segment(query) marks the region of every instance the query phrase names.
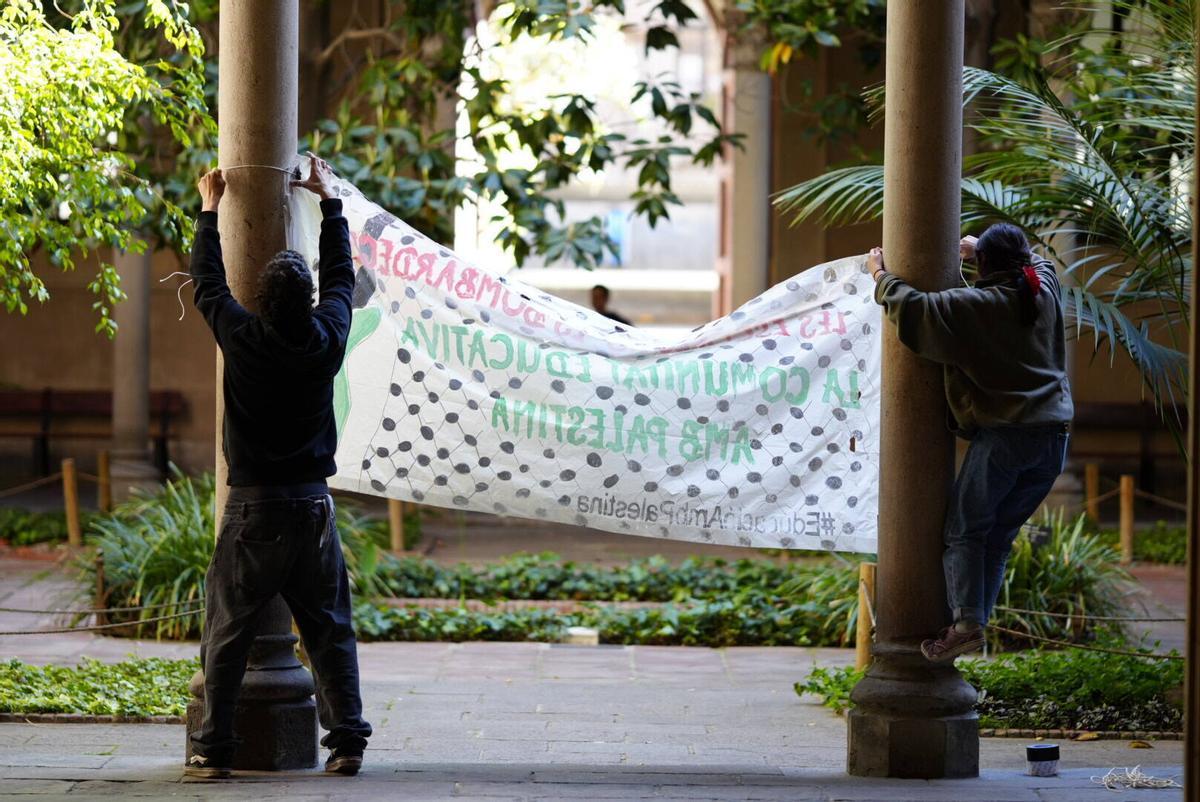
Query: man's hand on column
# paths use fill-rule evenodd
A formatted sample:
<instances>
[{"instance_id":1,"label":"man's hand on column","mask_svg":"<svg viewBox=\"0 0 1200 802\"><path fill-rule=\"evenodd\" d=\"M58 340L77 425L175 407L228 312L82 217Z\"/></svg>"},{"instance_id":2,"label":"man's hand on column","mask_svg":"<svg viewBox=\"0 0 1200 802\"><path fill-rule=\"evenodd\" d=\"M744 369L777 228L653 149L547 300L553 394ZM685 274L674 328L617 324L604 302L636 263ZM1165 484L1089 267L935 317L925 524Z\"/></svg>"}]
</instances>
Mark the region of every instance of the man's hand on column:
<instances>
[{"instance_id":1,"label":"man's hand on column","mask_svg":"<svg viewBox=\"0 0 1200 802\"><path fill-rule=\"evenodd\" d=\"M333 172L328 163L321 159L311 152L306 153L311 159L311 165L309 177L305 180L293 180L290 185L294 188L301 187L307 189L317 195L323 200L336 197L333 185Z\"/></svg>"},{"instance_id":2,"label":"man's hand on column","mask_svg":"<svg viewBox=\"0 0 1200 802\"><path fill-rule=\"evenodd\" d=\"M203 175L197 184L202 200L202 211L211 212L217 211L225 190L226 184L222 170L218 168L210 171Z\"/></svg>"}]
</instances>

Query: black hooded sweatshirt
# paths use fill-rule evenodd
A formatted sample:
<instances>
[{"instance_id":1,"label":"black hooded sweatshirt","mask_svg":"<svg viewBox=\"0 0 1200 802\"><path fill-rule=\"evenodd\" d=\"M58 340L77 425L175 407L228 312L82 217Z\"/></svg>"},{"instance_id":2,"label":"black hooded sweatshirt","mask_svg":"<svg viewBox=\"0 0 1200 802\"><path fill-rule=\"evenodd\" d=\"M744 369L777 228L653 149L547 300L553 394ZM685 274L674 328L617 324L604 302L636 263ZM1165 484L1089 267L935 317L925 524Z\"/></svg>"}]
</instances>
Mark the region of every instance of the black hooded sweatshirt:
<instances>
[{"instance_id":1,"label":"black hooded sweatshirt","mask_svg":"<svg viewBox=\"0 0 1200 802\"><path fill-rule=\"evenodd\" d=\"M335 473L336 427L333 406L333 380L342 365L351 318L351 301L354 279L348 229L340 198L321 201L323 216L319 244L319 301L306 328L284 335L238 303L231 294L226 279L215 212L200 213L189 269L195 285L194 303L211 328L225 361L223 387L224 397L223 450L229 469L229 486L272 486L318 482Z\"/></svg>"}]
</instances>

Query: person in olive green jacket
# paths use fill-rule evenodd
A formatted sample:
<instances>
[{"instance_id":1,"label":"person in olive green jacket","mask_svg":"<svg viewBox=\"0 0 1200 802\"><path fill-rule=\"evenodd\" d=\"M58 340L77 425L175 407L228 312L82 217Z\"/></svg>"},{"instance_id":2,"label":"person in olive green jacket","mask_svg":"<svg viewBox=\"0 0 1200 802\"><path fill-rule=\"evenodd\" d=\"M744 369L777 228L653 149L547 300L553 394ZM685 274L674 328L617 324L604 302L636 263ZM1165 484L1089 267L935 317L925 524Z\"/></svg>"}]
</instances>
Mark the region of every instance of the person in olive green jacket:
<instances>
[{"instance_id":1,"label":"person in olive green jacket","mask_svg":"<svg viewBox=\"0 0 1200 802\"><path fill-rule=\"evenodd\" d=\"M952 491L944 527L945 549L943 561L952 624L922 644L922 652L930 661L943 662L983 647L983 630L997 601L1010 549L1019 529L1043 502L1065 465L1073 406L1067 374L1064 321L1059 282L1051 262L1033 254L1022 230L1010 224L991 225L978 239L967 237L960 243L960 256L977 262L979 278L974 286L922 293L886 270L882 249L873 249L867 260L876 283L875 297L897 328L899 340L920 356L944 365L946 396L955 434L971 441Z\"/></svg>"}]
</instances>

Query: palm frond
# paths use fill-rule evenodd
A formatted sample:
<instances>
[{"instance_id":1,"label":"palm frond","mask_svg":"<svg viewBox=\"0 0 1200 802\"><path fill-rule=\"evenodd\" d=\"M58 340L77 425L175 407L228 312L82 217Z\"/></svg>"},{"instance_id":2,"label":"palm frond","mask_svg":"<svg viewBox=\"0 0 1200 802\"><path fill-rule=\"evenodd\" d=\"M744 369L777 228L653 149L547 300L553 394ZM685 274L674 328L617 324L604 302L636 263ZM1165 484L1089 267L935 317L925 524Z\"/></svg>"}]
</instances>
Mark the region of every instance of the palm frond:
<instances>
[{"instance_id":1,"label":"palm frond","mask_svg":"<svg viewBox=\"0 0 1200 802\"><path fill-rule=\"evenodd\" d=\"M883 213L884 174L882 165L861 165L831 171L778 193L772 202L783 212L793 214L792 226L812 218L826 225L845 225L876 219Z\"/></svg>"},{"instance_id":2,"label":"palm frond","mask_svg":"<svg viewBox=\"0 0 1200 802\"><path fill-rule=\"evenodd\" d=\"M1190 0L1112 0L1104 6L1121 12L1127 23L1119 37L1096 37L1097 30L1079 28L1057 43L1061 58L1044 69L1024 72L1020 80L975 68L963 69L963 97L966 125L978 134L982 149L964 160L962 223L966 229L1004 220L1018 225L1059 265L1064 277L1064 308L1076 333L1091 330L1096 350L1125 351L1141 371L1145 388L1164 409L1183 397L1187 366L1182 350L1190 310L1192 211L1181 197L1180 179L1195 169L1196 31L1197 3ZM837 169L779 193L774 203L797 222L812 219L831 226L878 219L883 209L884 175L880 164ZM874 120L885 112L886 90L881 84L864 92ZM1067 0L1070 7L1092 11L1100 0Z\"/></svg>"},{"instance_id":3,"label":"palm frond","mask_svg":"<svg viewBox=\"0 0 1200 802\"><path fill-rule=\"evenodd\" d=\"M1139 325L1124 314L1122 309L1081 287L1073 286L1063 288L1064 311L1067 317L1068 328L1074 328L1076 336L1081 336L1084 328L1092 330L1097 353L1106 343L1109 347L1111 365L1119 348L1127 353L1142 374L1144 385L1159 406L1164 409L1176 407L1186 395L1188 361L1186 353L1154 341L1149 325L1145 320Z\"/></svg>"}]
</instances>

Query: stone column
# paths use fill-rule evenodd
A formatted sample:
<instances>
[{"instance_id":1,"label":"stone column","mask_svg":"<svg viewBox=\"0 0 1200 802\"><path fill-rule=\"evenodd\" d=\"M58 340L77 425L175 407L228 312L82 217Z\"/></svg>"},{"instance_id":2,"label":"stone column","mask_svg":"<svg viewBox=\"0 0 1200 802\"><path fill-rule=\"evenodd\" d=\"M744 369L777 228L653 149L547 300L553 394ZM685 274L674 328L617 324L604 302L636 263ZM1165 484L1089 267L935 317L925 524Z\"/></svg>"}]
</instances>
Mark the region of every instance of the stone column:
<instances>
[{"instance_id":1,"label":"stone column","mask_svg":"<svg viewBox=\"0 0 1200 802\"><path fill-rule=\"evenodd\" d=\"M941 367L920 359L898 342L893 325L884 326L879 533L874 663L854 691L848 729L848 770L851 775L922 778L965 777L978 775L978 726L972 707L977 695L952 666L933 666L919 652L920 641L948 623L942 567L942 527L953 470L953 442L946 426ZM956 275L959 233L962 125L961 100L964 18L964 0L907 0L887 6L884 250L887 268L924 291L951 287Z\"/></svg>"},{"instance_id":2,"label":"stone column","mask_svg":"<svg viewBox=\"0 0 1200 802\"><path fill-rule=\"evenodd\" d=\"M242 165L290 166L297 158L298 4L293 0L224 0L219 11L219 163L224 168ZM317 727L312 678L296 658L290 615L283 601L277 596L264 612L243 683L237 725L243 744L234 760L236 769L277 770L311 767L317 762ZM274 253L286 247L285 205L288 176L275 170L250 167L226 173L227 189L220 208L219 225L228 280L233 296L250 308L259 271ZM227 493L222 441L224 405L222 387L223 361L217 353L217 509L222 511ZM188 732L198 725L202 700L198 698L188 708ZM198 675L192 680L192 692L202 698L202 677Z\"/></svg>"},{"instance_id":3,"label":"stone column","mask_svg":"<svg viewBox=\"0 0 1200 802\"><path fill-rule=\"evenodd\" d=\"M717 266L721 282L718 297L714 299L713 317L727 314L768 288L770 265L771 222L773 211L770 204L772 151L771 123L772 79L758 65L762 43L759 38L738 32L741 25L739 12L729 10L726 22L722 126L728 131L743 134L743 149L731 148L722 163L722 177L719 199L720 224Z\"/></svg>"},{"instance_id":4,"label":"stone column","mask_svg":"<svg viewBox=\"0 0 1200 802\"><path fill-rule=\"evenodd\" d=\"M115 254L114 261L127 297L113 308L113 316L119 330L114 341L111 467L114 500L119 502L127 498L133 487L151 489L159 482L159 473L152 460L149 443L150 406L149 402L150 386L149 366L150 354L150 253L136 254L122 251Z\"/></svg>"}]
</instances>

